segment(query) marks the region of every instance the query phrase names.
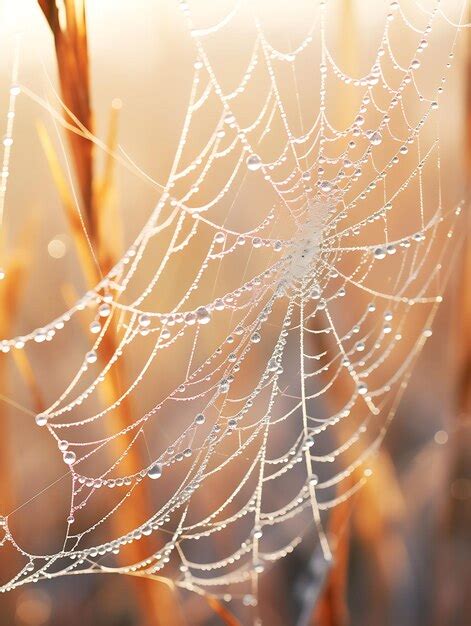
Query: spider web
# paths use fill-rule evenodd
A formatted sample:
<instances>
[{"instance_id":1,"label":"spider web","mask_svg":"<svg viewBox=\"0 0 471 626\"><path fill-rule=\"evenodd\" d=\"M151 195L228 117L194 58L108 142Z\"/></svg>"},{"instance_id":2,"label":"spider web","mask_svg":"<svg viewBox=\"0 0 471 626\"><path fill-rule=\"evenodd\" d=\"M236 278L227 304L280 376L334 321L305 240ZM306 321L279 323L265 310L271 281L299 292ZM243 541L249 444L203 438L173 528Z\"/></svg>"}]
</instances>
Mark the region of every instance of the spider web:
<instances>
[{"instance_id":1,"label":"spider web","mask_svg":"<svg viewBox=\"0 0 471 626\"><path fill-rule=\"evenodd\" d=\"M114 572L171 579L181 588L256 605L259 575L273 563L293 551L308 534L316 534L326 560L333 558L326 526L329 510L356 493L371 473L369 465L383 439L422 346L429 336L449 265L449 246L462 206L443 206L440 175L439 102L452 62L465 2L458 3L453 20L441 7L447 3L385 2L384 29L367 74L350 77L329 44L329 25L336 22L335 2L294 3L293 11L305 11L305 33L291 33L284 48L278 32L271 33L259 4L241 1L209 27L200 17L197 2L176 4L196 52L188 107L172 168L155 209L119 263L69 310L39 329L0 342L3 354L53 342L81 316L86 316L92 341L65 389L36 419L36 426L54 439L70 480L70 501L62 550L35 555L21 547L9 522L20 511L3 512L1 548L15 548L24 563L1 591L46 578L83 573ZM133 361L132 381L119 399L103 404L101 390L122 359ZM144 487L153 510L135 526L118 534L110 521L126 512ZM3 214L18 86L11 87L0 199ZM448 29L449 49L441 51L443 73L427 63L435 31ZM126 425L115 418L117 411L146 385L147 411L129 414ZM348 89L356 105L345 104L346 125L337 129L329 112L338 107L337 90ZM245 68L238 74L220 53L222 40L229 50L231 37ZM146 558L123 566L127 544L143 543ZM131 455L145 443L147 454L139 468L129 472ZM116 349L105 359L101 356L109 334L117 338ZM414 44L406 54L396 33L406 31ZM123 150L128 166L150 179Z\"/></svg>"}]
</instances>

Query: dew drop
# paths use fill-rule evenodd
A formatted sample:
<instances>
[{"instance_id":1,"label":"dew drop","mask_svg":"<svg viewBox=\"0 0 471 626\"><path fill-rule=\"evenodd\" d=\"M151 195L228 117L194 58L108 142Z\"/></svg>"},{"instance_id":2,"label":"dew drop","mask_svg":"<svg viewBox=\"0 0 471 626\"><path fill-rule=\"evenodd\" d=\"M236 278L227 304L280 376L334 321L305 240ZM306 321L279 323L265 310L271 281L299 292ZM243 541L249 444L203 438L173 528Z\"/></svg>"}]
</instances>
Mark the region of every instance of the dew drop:
<instances>
[{"instance_id":1,"label":"dew drop","mask_svg":"<svg viewBox=\"0 0 471 626\"><path fill-rule=\"evenodd\" d=\"M196 415L195 419L195 423L198 425L202 425L205 421L205 416L201 413L200 413Z\"/></svg>"},{"instance_id":2,"label":"dew drop","mask_svg":"<svg viewBox=\"0 0 471 626\"><path fill-rule=\"evenodd\" d=\"M92 351L91 351L87 353L85 359L87 363L92 364L96 362L97 360L97 356L96 352Z\"/></svg>"},{"instance_id":3,"label":"dew drop","mask_svg":"<svg viewBox=\"0 0 471 626\"><path fill-rule=\"evenodd\" d=\"M372 145L376 146L381 144L382 142L382 134L377 131L376 130L370 137L370 141Z\"/></svg>"},{"instance_id":4,"label":"dew drop","mask_svg":"<svg viewBox=\"0 0 471 626\"><path fill-rule=\"evenodd\" d=\"M365 120L363 116L359 115L355 118L354 123L354 125L358 126L362 126L365 122Z\"/></svg>"},{"instance_id":5,"label":"dew drop","mask_svg":"<svg viewBox=\"0 0 471 626\"><path fill-rule=\"evenodd\" d=\"M34 341L38 343L41 343L45 341L46 339L46 332L43 330L38 330L34 335Z\"/></svg>"},{"instance_id":6,"label":"dew drop","mask_svg":"<svg viewBox=\"0 0 471 626\"><path fill-rule=\"evenodd\" d=\"M209 323L211 319L211 315L206 307L200 306L196 311L196 319L199 323L204 325L205 324Z\"/></svg>"},{"instance_id":7,"label":"dew drop","mask_svg":"<svg viewBox=\"0 0 471 626\"><path fill-rule=\"evenodd\" d=\"M228 380L224 378L224 379L221 380L219 384L219 389L220 393L227 393L229 390L229 384Z\"/></svg>"},{"instance_id":8,"label":"dew drop","mask_svg":"<svg viewBox=\"0 0 471 626\"><path fill-rule=\"evenodd\" d=\"M90 324L89 329L91 333L96 334L100 332L101 328L101 324L97 321L95 320Z\"/></svg>"},{"instance_id":9,"label":"dew drop","mask_svg":"<svg viewBox=\"0 0 471 626\"><path fill-rule=\"evenodd\" d=\"M254 154L253 154L246 159L246 163L247 167L250 171L255 171L259 170L262 166L262 164L259 156Z\"/></svg>"},{"instance_id":10,"label":"dew drop","mask_svg":"<svg viewBox=\"0 0 471 626\"><path fill-rule=\"evenodd\" d=\"M188 312L185 316L185 323L188 325L194 325L196 322L196 314L193 312Z\"/></svg>"},{"instance_id":11,"label":"dew drop","mask_svg":"<svg viewBox=\"0 0 471 626\"><path fill-rule=\"evenodd\" d=\"M38 414L35 418L35 421L38 426L42 427L46 425L48 420L47 416L42 414Z\"/></svg>"},{"instance_id":12,"label":"dew drop","mask_svg":"<svg viewBox=\"0 0 471 626\"><path fill-rule=\"evenodd\" d=\"M109 316L111 312L111 308L109 304L105 303L104 303L99 307L98 312L100 317L107 317Z\"/></svg>"},{"instance_id":13,"label":"dew drop","mask_svg":"<svg viewBox=\"0 0 471 626\"><path fill-rule=\"evenodd\" d=\"M76 460L76 454L72 451L68 450L63 453L63 460L65 464L69 465L69 466L74 464Z\"/></svg>"},{"instance_id":14,"label":"dew drop","mask_svg":"<svg viewBox=\"0 0 471 626\"><path fill-rule=\"evenodd\" d=\"M146 314L141 314L139 317L139 325L144 328L146 328L150 326L151 322L150 316Z\"/></svg>"},{"instance_id":15,"label":"dew drop","mask_svg":"<svg viewBox=\"0 0 471 626\"><path fill-rule=\"evenodd\" d=\"M154 480L159 478L162 474L162 464L158 463L156 463L150 467L147 473L148 477Z\"/></svg>"}]
</instances>

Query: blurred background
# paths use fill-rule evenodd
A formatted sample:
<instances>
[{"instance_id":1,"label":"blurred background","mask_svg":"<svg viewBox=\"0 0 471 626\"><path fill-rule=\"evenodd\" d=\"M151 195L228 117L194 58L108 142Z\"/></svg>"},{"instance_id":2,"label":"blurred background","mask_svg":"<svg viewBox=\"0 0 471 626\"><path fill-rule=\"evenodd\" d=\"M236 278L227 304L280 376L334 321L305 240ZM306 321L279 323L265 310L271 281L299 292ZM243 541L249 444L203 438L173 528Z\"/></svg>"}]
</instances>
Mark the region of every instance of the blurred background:
<instances>
[{"instance_id":1,"label":"blurred background","mask_svg":"<svg viewBox=\"0 0 471 626\"><path fill-rule=\"evenodd\" d=\"M469 549L471 478L468 446L471 406L471 247L469 235L456 257L431 337L423 349L367 486L330 515L329 532L335 539L335 561L326 568L312 539L280 562L263 577L259 611L268 626L463 626L471 620ZM147 176L163 183L168 175L180 135L193 70L194 48L173 0L85 0L86 24L81 1L0 0L0 112L7 112L11 69L18 32L21 40L19 82L58 111L57 93L85 126L114 148L119 144ZM109 269L135 237L159 198L160 190L120 162L110 165L103 150L91 154L55 126L52 114L31 97L18 98L8 192L1 237L1 265L7 275L0 285L0 337L9 337L37 327L59 314L94 281L93 271L86 263L73 210L68 176L61 180L52 153L66 172L59 134L69 155L72 180L87 219L102 268ZM124 576L65 577L21 588L0 597L0 624L16 626L151 626L250 624L250 613L238 610L233 614L195 594L172 590L158 582ZM35 428L33 419L4 401L0 407L0 513L12 510L53 481L61 469L54 446ZM441 150L444 206L455 206L465 194L471 166L471 61L468 30L461 31L442 103ZM67 339L48 348L47 356L35 345L24 360L0 362L1 393L36 411L51 402L62 390L76 361L89 344L79 323ZM329 42L348 73L361 76L378 44L389 2L335 0L330 3ZM41 504L29 506L18 519L16 530L31 549L55 551L60 540L68 491L57 487ZM272 35L295 40L304 31L302 12L292 12L284 0L256 3ZM241 20L232 41L215 44L214 52L229 74L247 61L237 59L238 46L247 48L252 36ZM447 61L441 53L449 47L452 31L443 26L422 77L426 84ZM197 0L204 23L213 23L234 3ZM359 103L331 96L332 116L341 125ZM54 19L58 7L77 17L73 37L62 36ZM152 380L138 392L134 407L142 414L152 403ZM0 573L2 584L16 567L14 554L0 552ZM102 175L100 193L87 177L87 163ZM442 0L445 13L456 18L461 2ZM405 206L397 218L402 226L416 207ZM138 367L131 357L123 378ZM408 32L395 34L406 49ZM177 364L168 376L179 376Z\"/></svg>"}]
</instances>

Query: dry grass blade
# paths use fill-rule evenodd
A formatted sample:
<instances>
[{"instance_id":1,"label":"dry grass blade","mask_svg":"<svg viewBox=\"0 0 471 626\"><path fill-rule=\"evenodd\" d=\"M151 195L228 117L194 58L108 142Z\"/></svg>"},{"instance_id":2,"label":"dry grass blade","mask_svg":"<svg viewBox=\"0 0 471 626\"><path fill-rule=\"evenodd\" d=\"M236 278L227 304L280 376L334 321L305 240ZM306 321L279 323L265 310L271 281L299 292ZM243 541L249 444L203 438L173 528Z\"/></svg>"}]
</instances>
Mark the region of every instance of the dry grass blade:
<instances>
[{"instance_id":1,"label":"dry grass blade","mask_svg":"<svg viewBox=\"0 0 471 626\"><path fill-rule=\"evenodd\" d=\"M351 504L347 500L346 507L342 507L345 523L341 524L334 509L329 524L329 535L336 539L343 533L347 533L347 539L342 543L331 570L327 585L320 600L320 609L313 614L313 625L318 626L342 626L348 623L348 615L345 600L347 586L349 538L353 538L352 529L364 546L368 548L375 557L384 592L388 585L387 553L391 555L390 545L394 546L393 558L397 574L403 571L407 563L407 555L404 545L398 536L389 536L393 522L402 521L405 508L392 461L387 451L382 447L376 454L374 461L375 470L372 477L367 480ZM334 349L330 335L316 334L316 338L318 351L332 353ZM340 398L347 397L350 383L347 378L338 378L336 390ZM343 492L363 478L363 471L360 466L352 474L349 481L344 484ZM340 422L337 434L340 444L348 439L349 434ZM347 449L344 454L347 464L355 462L355 456ZM351 520L347 521L349 506L353 506Z\"/></svg>"},{"instance_id":2,"label":"dry grass blade","mask_svg":"<svg viewBox=\"0 0 471 626\"><path fill-rule=\"evenodd\" d=\"M29 220L26 225L21 236L20 243L10 256L9 262L5 269L5 277L0 283L0 336L7 337L12 334L14 323L27 278L35 239L35 221ZM14 483L9 479L10 473L10 465L8 460L9 438L6 415L3 413L0 425L0 469L2 480L0 511L8 511L14 508ZM27 357L23 354L16 363L22 377L31 394L35 407L41 406L42 402L41 394L38 389ZM3 391L6 387L6 382L8 373L6 360L1 359L0 364L0 378L3 382ZM14 351L19 354L24 351Z\"/></svg>"},{"instance_id":3,"label":"dry grass blade","mask_svg":"<svg viewBox=\"0 0 471 626\"><path fill-rule=\"evenodd\" d=\"M123 237L121 220L117 214L116 199L116 194L114 186L114 175L116 162L115 155L118 143L118 122L121 105L120 100L114 100L111 106L107 139L106 144L108 150L105 154L105 162L101 178L96 180L94 192L96 204L99 208L97 219L98 239L100 243L99 250L100 255L99 259L100 265L105 273L109 271L123 248Z\"/></svg>"},{"instance_id":4,"label":"dry grass blade","mask_svg":"<svg viewBox=\"0 0 471 626\"><path fill-rule=\"evenodd\" d=\"M67 132L68 136L85 219L86 233L80 218L80 208L76 207L65 175L51 140L44 127L39 125L40 138L49 163L55 184L62 201L88 287L92 288L96 285L99 273L94 256L102 262L105 271L115 263L121 251L119 237L99 236L106 231L106 207L112 194L113 171L114 165L111 158L106 161L104 174L100 184L94 184L93 173L93 142L77 133ZM54 36L64 113L78 127L93 133L92 114L90 100L89 75L85 6L82 0L64 0L62 4L47 0L38 0ZM141 613L141 624L168 626L176 626L183 623L173 590L163 585L155 585L151 581L133 579ZM138 527L148 516L148 496L144 485L135 492L134 505L124 520L118 515L114 522L114 529L117 536L126 533L129 526ZM125 389L126 373L121 359L102 385L102 401L105 406L110 406L122 396ZM106 425L110 433L123 430L129 425L129 416L133 414L128 395L109 416ZM105 363L109 362L116 350L118 340L113 322L100 345L99 357ZM123 472L131 474L136 473L143 465L137 448L132 446L122 463ZM117 131L117 109L113 108L108 137L108 146L113 150L116 145ZM135 562L143 561L147 556L141 544L133 543L127 555ZM114 232L120 233L116 218L113 223Z\"/></svg>"},{"instance_id":5,"label":"dry grass blade","mask_svg":"<svg viewBox=\"0 0 471 626\"><path fill-rule=\"evenodd\" d=\"M89 131L93 133L93 120L90 99L88 51L87 38L85 4L83 0L64 0L60 3L53 0L37 0L48 22L54 37L62 96L65 104ZM84 212L87 218L87 229L91 240L95 241L96 231L95 215L93 203L93 144L88 140L73 133L67 133L75 166L75 170L81 193Z\"/></svg>"},{"instance_id":6,"label":"dry grass blade","mask_svg":"<svg viewBox=\"0 0 471 626\"><path fill-rule=\"evenodd\" d=\"M84 273L87 285L91 286L95 285L98 281L99 274L85 235L79 213L69 188L66 176L61 165L55 149L48 132L43 124L38 121L37 128L38 134L49 165L56 189L58 192L62 203L77 252L82 270Z\"/></svg>"},{"instance_id":7,"label":"dry grass blade","mask_svg":"<svg viewBox=\"0 0 471 626\"><path fill-rule=\"evenodd\" d=\"M242 626L240 622L219 600L213 596L207 595L205 599L211 608L222 620L227 626Z\"/></svg>"},{"instance_id":8,"label":"dry grass blade","mask_svg":"<svg viewBox=\"0 0 471 626\"><path fill-rule=\"evenodd\" d=\"M445 500L441 513L441 526L435 565L436 569L435 574L437 609L435 613L437 626L458 622L462 611L469 614L470 597L463 582L469 578L469 528L471 516L471 499L469 495L469 486L471 482L471 459L469 453L471 442L471 245L471 214L469 203L471 188L470 180L471 172L471 37L468 33L467 79L466 158L468 177L468 202L466 218L466 235L461 262L454 287L456 317L452 334L455 362L454 412L456 421L453 425L448 450L448 473L450 489ZM468 22L471 17L468 11Z\"/></svg>"},{"instance_id":9,"label":"dry grass blade","mask_svg":"<svg viewBox=\"0 0 471 626\"><path fill-rule=\"evenodd\" d=\"M330 521L330 533L332 537L338 538L334 551L335 565L330 569L325 588L314 611L311 622L312 626L345 626L348 622L348 609L346 601L347 579L349 556L349 536L350 532L349 519L353 504L347 500L334 509Z\"/></svg>"}]
</instances>

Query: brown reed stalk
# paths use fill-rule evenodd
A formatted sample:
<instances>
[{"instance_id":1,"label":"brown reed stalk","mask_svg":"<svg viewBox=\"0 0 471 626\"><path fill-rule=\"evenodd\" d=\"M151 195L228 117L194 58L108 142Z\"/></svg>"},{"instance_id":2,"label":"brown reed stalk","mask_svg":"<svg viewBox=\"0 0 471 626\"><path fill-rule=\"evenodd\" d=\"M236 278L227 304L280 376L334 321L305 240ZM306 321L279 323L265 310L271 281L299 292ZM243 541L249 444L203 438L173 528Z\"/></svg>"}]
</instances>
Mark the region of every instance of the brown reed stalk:
<instances>
[{"instance_id":1,"label":"brown reed stalk","mask_svg":"<svg viewBox=\"0 0 471 626\"><path fill-rule=\"evenodd\" d=\"M16 316L18 311L31 264L31 254L34 247L35 235L34 223L29 219L21 236L19 243L9 255L8 260L4 268L6 277L0 282L0 337L7 337L13 335ZM0 380L2 384L0 400L2 405L0 425L0 474L1 478L0 501L0 515L6 515L15 508L15 482L10 455L10 440L9 413L5 409L11 403L8 394L10 367L8 361L4 356L0 360ZM13 357L20 374L32 398L35 410L39 412L44 408L41 393L24 350L13 350ZM10 592L4 600L6 609L5 614L14 615L17 592ZM12 558L18 558L17 554Z\"/></svg>"},{"instance_id":2,"label":"brown reed stalk","mask_svg":"<svg viewBox=\"0 0 471 626\"><path fill-rule=\"evenodd\" d=\"M346 602L347 579L350 542L350 517L352 509L352 503L348 501L341 505L340 509L332 512L329 522L328 532L329 536L337 538L337 543L334 553L334 561L328 575L324 589L313 612L311 621L313 626L345 626L348 622L348 608ZM337 48L339 52L339 61L344 70L353 75L357 74L359 42L357 18L355 9L352 0L342 0L338 15ZM341 105L338 112L339 120L339 127L347 127L354 115L356 104L351 98L341 98ZM345 482L344 488L348 489L353 483L351 478ZM321 344L323 335L314 335ZM332 387L332 393L336 393L336 389ZM328 346L321 346L322 351Z\"/></svg>"},{"instance_id":3,"label":"brown reed stalk","mask_svg":"<svg viewBox=\"0 0 471 626\"><path fill-rule=\"evenodd\" d=\"M65 104L89 131L93 132L93 119L90 94L89 65L86 21L85 0L63 0L63 3L58 3L54 0L37 0L47 20L54 37L61 93ZM78 135L68 132L68 138L83 206L87 222L87 231L94 244L97 232L96 221L98 216L94 210L93 177L93 143Z\"/></svg>"},{"instance_id":4,"label":"brown reed stalk","mask_svg":"<svg viewBox=\"0 0 471 626\"><path fill-rule=\"evenodd\" d=\"M348 571L350 539L350 530L349 518L351 514L352 504L347 500L333 510L330 518L329 531L330 536L336 538L336 544L333 551L335 562L328 575L325 587L314 609L311 619L311 626L343 626L348 623L348 608L346 600L346 596L348 581L347 575Z\"/></svg>"},{"instance_id":5,"label":"brown reed stalk","mask_svg":"<svg viewBox=\"0 0 471 626\"><path fill-rule=\"evenodd\" d=\"M12 334L17 313L20 303L30 264L34 240L33 231L29 224L23 234L21 242L9 256L8 262L4 268L5 276L0 283L0 337L8 337ZM2 485L0 493L0 515L6 514L14 508L14 483L10 476L9 447L9 432L6 415L2 415L0 439L0 474L2 478ZM0 380L2 380L2 394L7 389L8 368L6 358L0 358ZM28 381L30 368L28 361L22 360L20 366L20 372L25 372ZM40 402L40 397L35 388L33 392L35 403Z\"/></svg>"},{"instance_id":6,"label":"brown reed stalk","mask_svg":"<svg viewBox=\"0 0 471 626\"><path fill-rule=\"evenodd\" d=\"M348 586L348 564L351 540L359 541L377 555L381 553L381 545L387 532L390 515L396 515L400 507L395 506L385 514L377 502L378 494L393 494L396 503L401 496L391 459L386 449L382 448L378 453L374 465L376 469L374 479L367 482L353 501L348 501L340 507L340 512L333 511L329 519L328 535L338 542L334 551L334 561L323 592L312 615L312 626L346 626L349 622L346 594ZM360 33L358 19L353 0L343 0L338 12L337 50L340 64L351 75L358 74L360 42ZM341 106L338 112L339 124L346 127L351 121L359 104L349 96L339 100ZM349 382L341 378L329 392L340 398L348 396ZM334 347L329 336L319 334L314 336L319 344L319 351L330 350ZM361 470L357 470L343 485L343 490L347 490L360 478ZM339 423L337 434L343 443L348 434L343 432L342 423ZM363 530L361 511L368 511L368 525ZM347 462L356 460L346 452ZM373 527L376 532L368 534Z\"/></svg>"},{"instance_id":7,"label":"brown reed stalk","mask_svg":"<svg viewBox=\"0 0 471 626\"><path fill-rule=\"evenodd\" d=\"M471 519L471 500L469 493L471 482L471 460L469 452L471 448L471 211L469 206L471 193L471 36L467 35L466 80L466 111L465 128L466 134L465 153L467 189L465 224L465 240L456 279L453 284L454 308L454 323L452 327L452 335L455 378L453 405L455 422L451 425L447 459L447 491L440 515L435 567L436 606L434 623L438 626L466 623L467 616L471 615L471 600L465 582L469 577L469 530ZM468 23L471 18L471 8L468 12Z\"/></svg>"},{"instance_id":8,"label":"brown reed stalk","mask_svg":"<svg viewBox=\"0 0 471 626\"><path fill-rule=\"evenodd\" d=\"M208 595L204 597L207 603L214 612L215 614L219 616L226 626L242 626L239 620L214 596Z\"/></svg>"},{"instance_id":9,"label":"brown reed stalk","mask_svg":"<svg viewBox=\"0 0 471 626\"><path fill-rule=\"evenodd\" d=\"M77 250L80 263L89 287L95 286L100 275L88 245L87 235L100 263L100 270L106 271L119 259L120 250L111 250L102 233L100 226L104 213L104 204L109 194L113 174L111 161L106 167L104 179L98 184L94 175L94 158L93 143L77 133L67 132L76 178L80 193L82 214L85 218L86 235L83 230L67 181L52 143L45 130L40 127L40 135L57 189L63 203ZM61 11L54 0L37 0L54 36L60 84L66 118L68 109L72 114L87 130L93 133L93 118L90 94L85 2L81 0L64 0ZM141 615L140 625L180 626L184 621L174 592L168 586L132 577ZM141 484L134 496L134 506L124 522L119 515L113 517L114 528L117 535L127 531L129 525L138 526L147 516L150 499L147 495L145 486ZM110 370L110 375L104 382L102 400L105 405L112 404L121 396L125 388L126 373L121 360ZM110 432L123 429L129 424L132 411L128 397L113 412L112 424L108 419L107 426ZM112 324L101 344L99 356L104 362L108 362L116 350L118 339ZM143 466L137 448L133 445L122 464L124 473L135 473ZM147 557L140 542L133 542L127 551L131 559L137 562ZM112 124L109 141L114 142L116 134L116 124Z\"/></svg>"},{"instance_id":10,"label":"brown reed stalk","mask_svg":"<svg viewBox=\"0 0 471 626\"><path fill-rule=\"evenodd\" d=\"M334 561L323 592L315 609L311 620L313 626L345 626L349 625L348 607L345 599L348 586L348 560L350 541L354 539L358 541L376 556L377 563L381 566L381 557L382 546L388 533L391 519L401 517L404 509L400 490L392 461L387 450L383 447L376 454L375 459L370 461L370 467L374 467L373 476L363 486L357 495L340 507L341 511L338 515L334 508L329 519L328 536L337 544L334 550ZM330 335L315 334L318 352L326 351L330 352L334 349L333 340ZM340 377L337 381L337 385L330 390L331 395L335 394L340 398L347 397L351 383L345 378ZM354 485L362 476L362 469L358 467L349 478L343 481L342 494ZM348 438L348 432L344 432L343 424L339 421L337 433L340 444ZM397 563L400 568L404 567L404 550L397 549ZM357 458L348 450L343 453L347 463L353 463ZM381 506L379 499L387 497L388 507ZM383 568L380 579L384 588L386 577Z\"/></svg>"}]
</instances>

